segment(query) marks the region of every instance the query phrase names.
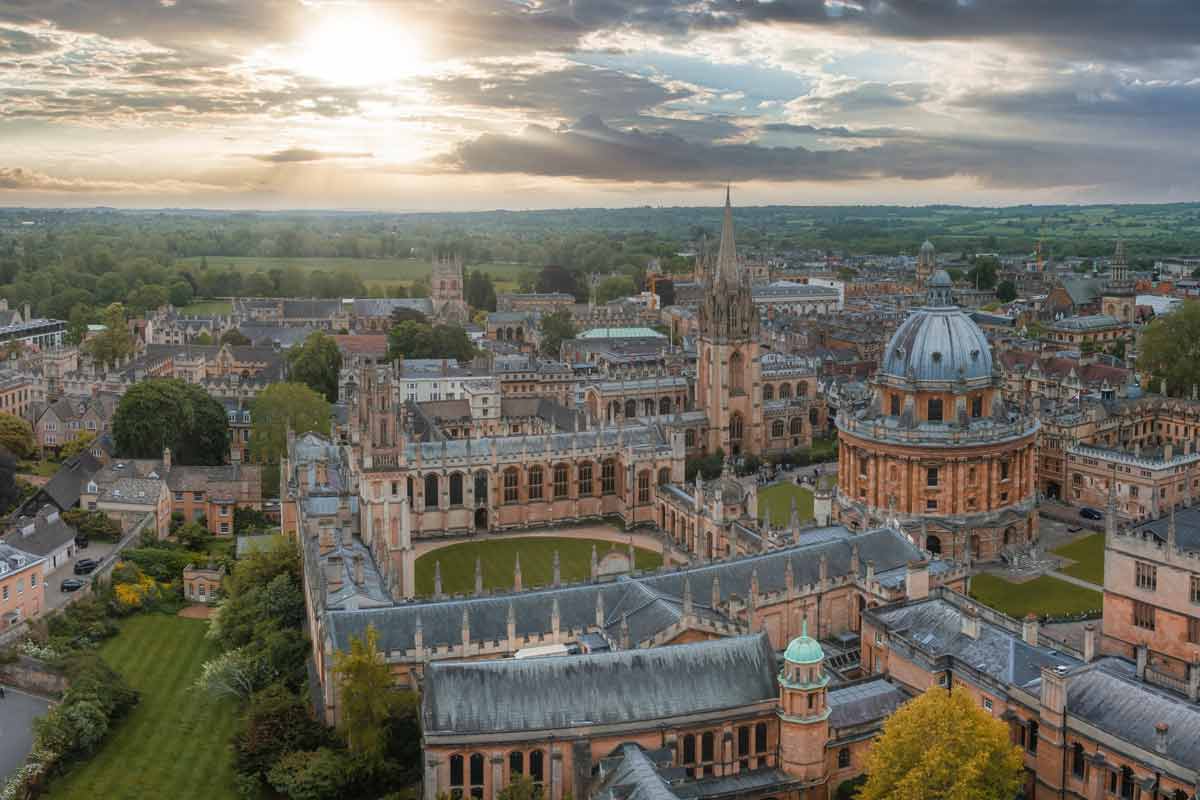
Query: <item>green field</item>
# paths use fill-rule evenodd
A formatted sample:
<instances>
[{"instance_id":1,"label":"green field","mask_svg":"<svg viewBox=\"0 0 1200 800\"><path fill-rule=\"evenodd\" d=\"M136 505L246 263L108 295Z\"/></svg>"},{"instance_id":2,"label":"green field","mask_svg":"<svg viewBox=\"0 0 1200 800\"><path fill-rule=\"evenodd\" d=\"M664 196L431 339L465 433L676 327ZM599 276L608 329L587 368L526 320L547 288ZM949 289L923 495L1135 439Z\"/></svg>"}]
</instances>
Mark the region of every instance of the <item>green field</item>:
<instances>
[{"instance_id":1,"label":"green field","mask_svg":"<svg viewBox=\"0 0 1200 800\"><path fill-rule=\"evenodd\" d=\"M512 539L498 539L457 544L428 553L417 560L415 570L417 593L426 596L433 595L435 564L440 562L443 593L462 594L474 592L475 560L481 558L485 590L510 590L513 586L513 572L516 555L520 554L523 588L551 584L553 572L553 553L559 551L562 582L575 582L589 579L592 545L596 547L598 557L602 558L611 548L626 552L628 545L600 540L553 537L523 537ZM637 548L635 554L636 569L653 571L662 565L662 555L654 551Z\"/></svg>"},{"instance_id":2,"label":"green field","mask_svg":"<svg viewBox=\"0 0 1200 800\"><path fill-rule=\"evenodd\" d=\"M1014 583L993 575L984 573L971 577L971 596L983 603L1016 619L1022 619L1028 614L1059 616L1075 615L1102 609L1102 594L1052 577L1044 575L1027 582Z\"/></svg>"},{"instance_id":3,"label":"green field","mask_svg":"<svg viewBox=\"0 0 1200 800\"><path fill-rule=\"evenodd\" d=\"M207 316L218 315L227 316L232 314L232 302L221 300L212 300L208 301L195 302L184 307L180 311L183 315L192 316Z\"/></svg>"},{"instance_id":4,"label":"green field","mask_svg":"<svg viewBox=\"0 0 1200 800\"><path fill-rule=\"evenodd\" d=\"M786 481L758 490L758 515L760 519L769 518L770 523L775 526L786 526L790 520L792 499L795 499L801 521L813 518L813 497L810 490Z\"/></svg>"},{"instance_id":5,"label":"green field","mask_svg":"<svg viewBox=\"0 0 1200 800\"><path fill-rule=\"evenodd\" d=\"M303 272L321 271L334 272L347 269L357 274L368 286L401 284L408 285L431 274L432 264L424 260L389 258L372 259L360 258L291 258L269 257L229 257L205 256L209 269L223 270L231 267L244 274L257 271L268 272L273 269L297 268ZM469 271L479 270L491 276L498 290L508 291L515 287L521 273L532 268L527 265L507 263L469 264L465 269ZM201 258L182 259L183 264L199 266Z\"/></svg>"},{"instance_id":6,"label":"green field","mask_svg":"<svg viewBox=\"0 0 1200 800\"><path fill-rule=\"evenodd\" d=\"M1056 549L1052 552L1078 562L1070 566L1062 568L1059 572L1102 586L1104 582L1104 552L1105 538L1103 533L1094 533Z\"/></svg>"},{"instance_id":7,"label":"green field","mask_svg":"<svg viewBox=\"0 0 1200 800\"><path fill-rule=\"evenodd\" d=\"M235 708L231 702L217 702L191 689L204 660L216 654L216 647L205 639L207 622L157 614L142 614L122 622L120 634L101 647L102 656L140 692L140 701L128 717L117 723L98 753L68 774L52 782L46 796L54 800L143 800L147 798L171 798L175 800L220 800L236 798L229 741L235 726Z\"/></svg>"}]
</instances>

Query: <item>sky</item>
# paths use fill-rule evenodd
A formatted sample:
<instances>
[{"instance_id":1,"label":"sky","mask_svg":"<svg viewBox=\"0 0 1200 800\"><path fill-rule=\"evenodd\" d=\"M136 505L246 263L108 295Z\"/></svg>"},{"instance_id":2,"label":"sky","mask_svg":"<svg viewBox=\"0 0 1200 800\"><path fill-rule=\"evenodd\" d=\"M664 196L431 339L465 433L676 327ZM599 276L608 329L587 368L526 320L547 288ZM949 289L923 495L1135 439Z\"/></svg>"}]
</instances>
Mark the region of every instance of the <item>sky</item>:
<instances>
[{"instance_id":1,"label":"sky","mask_svg":"<svg viewBox=\"0 0 1200 800\"><path fill-rule=\"evenodd\" d=\"M0 205L246 208L333 208L402 211L717 204L724 184L733 183L738 204L846 204L1170 202L1200 200L1200 0L283 0L0 0Z\"/></svg>"}]
</instances>

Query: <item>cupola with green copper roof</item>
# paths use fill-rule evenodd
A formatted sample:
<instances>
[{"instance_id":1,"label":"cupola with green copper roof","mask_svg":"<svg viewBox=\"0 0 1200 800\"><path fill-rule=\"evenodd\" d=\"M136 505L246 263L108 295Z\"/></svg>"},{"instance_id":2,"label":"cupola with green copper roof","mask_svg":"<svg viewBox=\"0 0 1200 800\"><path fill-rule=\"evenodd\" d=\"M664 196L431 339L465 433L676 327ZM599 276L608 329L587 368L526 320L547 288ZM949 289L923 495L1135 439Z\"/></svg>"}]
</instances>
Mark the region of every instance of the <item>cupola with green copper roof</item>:
<instances>
[{"instance_id":1,"label":"cupola with green copper roof","mask_svg":"<svg viewBox=\"0 0 1200 800\"><path fill-rule=\"evenodd\" d=\"M807 635L807 619L802 623L802 631L800 636L792 639L785 651L785 660L791 663L802 665L816 664L822 662L824 658L823 650L818 642Z\"/></svg>"}]
</instances>

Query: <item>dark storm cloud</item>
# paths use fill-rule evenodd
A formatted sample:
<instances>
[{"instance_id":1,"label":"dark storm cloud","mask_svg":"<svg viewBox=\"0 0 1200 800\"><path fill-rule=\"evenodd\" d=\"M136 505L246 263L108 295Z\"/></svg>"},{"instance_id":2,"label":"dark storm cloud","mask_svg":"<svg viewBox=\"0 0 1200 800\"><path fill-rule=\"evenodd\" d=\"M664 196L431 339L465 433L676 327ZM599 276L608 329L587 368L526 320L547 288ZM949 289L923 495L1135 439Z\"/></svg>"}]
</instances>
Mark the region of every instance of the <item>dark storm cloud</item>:
<instances>
[{"instance_id":1,"label":"dark storm cloud","mask_svg":"<svg viewBox=\"0 0 1200 800\"><path fill-rule=\"evenodd\" d=\"M260 161L279 164L290 163L304 163L335 159L362 159L373 158L373 154L368 152L352 152L324 151L306 148L289 148L265 154L252 154L251 158Z\"/></svg>"},{"instance_id":2,"label":"dark storm cloud","mask_svg":"<svg viewBox=\"0 0 1200 800\"><path fill-rule=\"evenodd\" d=\"M1123 82L1114 78L1102 79L1082 77L1077 84L1058 84L1008 92L977 92L954 98L955 105L992 114L1013 115L1049 121L1077 122L1110 125L1124 121L1151 126L1160 130L1182 128L1193 130L1200 121L1200 80L1180 81Z\"/></svg>"},{"instance_id":3,"label":"dark storm cloud","mask_svg":"<svg viewBox=\"0 0 1200 800\"><path fill-rule=\"evenodd\" d=\"M831 138L864 138L875 139L896 136L897 130L890 128L849 129L843 126L822 127L805 124L783 123L768 123L757 127L761 132L817 136Z\"/></svg>"},{"instance_id":4,"label":"dark storm cloud","mask_svg":"<svg viewBox=\"0 0 1200 800\"><path fill-rule=\"evenodd\" d=\"M905 83L861 82L819 91L798 98L792 103L799 109L825 114L849 114L896 110L920 104L932 96L931 88L927 84Z\"/></svg>"},{"instance_id":5,"label":"dark storm cloud","mask_svg":"<svg viewBox=\"0 0 1200 800\"><path fill-rule=\"evenodd\" d=\"M800 147L766 147L755 144L712 144L689 141L675 135L616 130L593 116L561 131L532 125L519 136L488 134L458 145L438 162L439 168L468 173L511 173L608 181L634 181L694 183L751 180L838 182L875 179L928 180L961 176L977 179L988 187L1028 188L1099 185L1189 187L1200 185L1200 166L1194 157L1170 158L1137 150L1050 142L912 137L846 150L812 150Z\"/></svg>"}]
</instances>

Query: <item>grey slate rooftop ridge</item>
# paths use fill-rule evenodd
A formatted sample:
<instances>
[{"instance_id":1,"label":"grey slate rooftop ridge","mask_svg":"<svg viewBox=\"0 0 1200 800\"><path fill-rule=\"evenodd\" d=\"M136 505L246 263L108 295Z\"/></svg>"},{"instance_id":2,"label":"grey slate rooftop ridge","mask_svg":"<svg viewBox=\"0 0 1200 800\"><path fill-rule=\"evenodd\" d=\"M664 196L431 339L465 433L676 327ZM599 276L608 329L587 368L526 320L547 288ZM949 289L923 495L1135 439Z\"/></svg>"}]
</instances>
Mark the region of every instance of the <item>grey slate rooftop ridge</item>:
<instances>
[{"instance_id":1,"label":"grey slate rooftop ridge","mask_svg":"<svg viewBox=\"0 0 1200 800\"><path fill-rule=\"evenodd\" d=\"M673 717L738 708L776 699L776 655L765 633L682 645L557 658L481 661L433 662L426 668L422 710L426 736L549 730L668 719Z\"/></svg>"},{"instance_id":2,"label":"grey slate rooftop ridge","mask_svg":"<svg viewBox=\"0 0 1200 800\"><path fill-rule=\"evenodd\" d=\"M1200 506L1194 506L1176 511L1176 539L1177 547L1182 550L1200 552ZM1166 516L1147 522L1132 529L1129 535L1139 536L1148 534L1154 536L1159 542L1166 543L1169 524L1169 520Z\"/></svg>"}]
</instances>

